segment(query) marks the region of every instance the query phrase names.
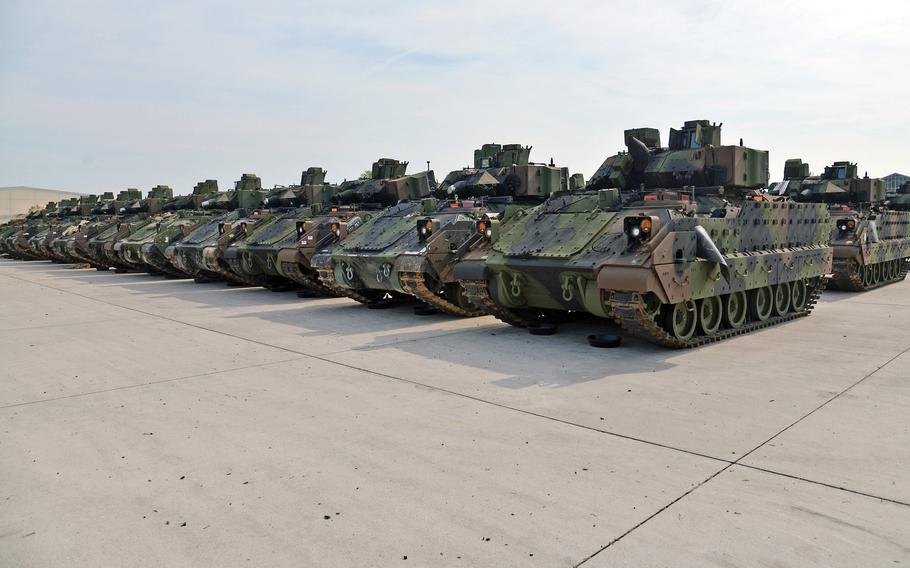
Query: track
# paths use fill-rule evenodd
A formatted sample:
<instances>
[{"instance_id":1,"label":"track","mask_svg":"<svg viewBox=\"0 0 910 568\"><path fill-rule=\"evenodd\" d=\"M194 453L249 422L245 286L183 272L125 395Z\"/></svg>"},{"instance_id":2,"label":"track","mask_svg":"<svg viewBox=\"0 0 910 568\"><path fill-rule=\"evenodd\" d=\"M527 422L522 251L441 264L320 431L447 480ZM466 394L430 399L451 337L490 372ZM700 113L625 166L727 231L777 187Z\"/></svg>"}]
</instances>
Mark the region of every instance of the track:
<instances>
[{"instance_id":1,"label":"track","mask_svg":"<svg viewBox=\"0 0 910 568\"><path fill-rule=\"evenodd\" d=\"M884 265L883 272L887 270L886 266L891 262L901 262L897 270L897 274L889 278L883 278L876 282L866 283L860 269L872 268L875 264L864 267L854 260L847 258L835 258L833 267L834 275L832 283L840 290L857 292L870 290L904 280L910 268L910 262L906 259L897 259L876 264Z\"/></svg>"},{"instance_id":2,"label":"track","mask_svg":"<svg viewBox=\"0 0 910 568\"><path fill-rule=\"evenodd\" d=\"M335 296L341 295L331 288L321 282L316 274L307 274L302 271L299 263L295 262L291 263L287 262L282 262L280 267L283 275L293 281L313 291L324 295Z\"/></svg>"},{"instance_id":3,"label":"track","mask_svg":"<svg viewBox=\"0 0 910 568\"><path fill-rule=\"evenodd\" d=\"M699 335L687 340L680 340L663 329L655 319L653 312L649 312L641 294L629 292L613 292L609 301L614 318L627 332L659 345L674 348L692 348L763 329L809 315L828 281L825 277L818 277L809 286L806 308L799 312L792 312L784 315L771 317L764 321L753 321L738 328L724 329L710 335Z\"/></svg>"},{"instance_id":4,"label":"track","mask_svg":"<svg viewBox=\"0 0 910 568\"><path fill-rule=\"evenodd\" d=\"M489 293L488 284L485 280L466 280L460 282L465 294L475 305L480 306L485 313L492 315L501 321L510 325L518 327L527 327L531 322L523 317L515 311L498 305L492 299Z\"/></svg>"},{"instance_id":5,"label":"track","mask_svg":"<svg viewBox=\"0 0 910 568\"><path fill-rule=\"evenodd\" d=\"M472 310L466 309L442 297L433 291L427 286L423 272L403 272L399 274L399 279L402 285L409 293L425 303L443 312L454 315L465 317L477 317L487 313L485 309L480 309Z\"/></svg>"}]
</instances>

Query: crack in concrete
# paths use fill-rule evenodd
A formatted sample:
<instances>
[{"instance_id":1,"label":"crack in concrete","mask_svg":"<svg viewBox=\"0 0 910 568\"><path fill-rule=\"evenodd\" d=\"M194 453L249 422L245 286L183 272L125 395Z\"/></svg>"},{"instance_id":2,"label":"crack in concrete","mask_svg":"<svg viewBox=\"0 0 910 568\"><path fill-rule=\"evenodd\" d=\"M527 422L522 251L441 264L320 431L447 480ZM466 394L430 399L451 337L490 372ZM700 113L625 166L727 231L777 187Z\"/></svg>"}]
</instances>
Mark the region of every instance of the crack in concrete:
<instances>
[{"instance_id":1,"label":"crack in concrete","mask_svg":"<svg viewBox=\"0 0 910 568\"><path fill-rule=\"evenodd\" d=\"M753 453L842 396L871 377L903 355L910 351L910 347L907 348L891 357L888 361L859 379L776 433L769 438L724 467L719 471L675 499L628 531L624 533L577 564L575 568L581 566L629 534L666 510L725 471L737 466L764 472L825 487L896 504L910 507L910 503L884 497L789 474L755 466L739 463Z\"/></svg>"},{"instance_id":2,"label":"crack in concrete","mask_svg":"<svg viewBox=\"0 0 910 568\"><path fill-rule=\"evenodd\" d=\"M741 463L745 458L848 392L890 364L900 356L910 351L910 346L893 356L880 366L845 388L735 460L730 460L628 435L601 429L524 409L511 406L452 390L330 359L327 356L351 351L347 350L321 355L307 353L218 330L103 300L68 290L13 276L8 277L109 305L195 328L299 355L372 375L410 384L508 410L566 425L678 452L723 463L723 467L668 503L634 526L579 562L575 566L581 566L671 507L733 466L738 466L853 494L910 507L908 503L773 470ZM477 331L473 328L456 332ZM382 347L396 345L391 343Z\"/></svg>"},{"instance_id":3,"label":"crack in concrete","mask_svg":"<svg viewBox=\"0 0 910 568\"><path fill-rule=\"evenodd\" d=\"M257 364L217 370L185 376L175 377L119 386L110 388L71 394L9 404L0 406L0 410L35 405L43 403L89 396L123 390L127 390L132 389L172 382L177 382L186 380L236 371L246 370L306 359L306 355L292 358Z\"/></svg>"}]
</instances>

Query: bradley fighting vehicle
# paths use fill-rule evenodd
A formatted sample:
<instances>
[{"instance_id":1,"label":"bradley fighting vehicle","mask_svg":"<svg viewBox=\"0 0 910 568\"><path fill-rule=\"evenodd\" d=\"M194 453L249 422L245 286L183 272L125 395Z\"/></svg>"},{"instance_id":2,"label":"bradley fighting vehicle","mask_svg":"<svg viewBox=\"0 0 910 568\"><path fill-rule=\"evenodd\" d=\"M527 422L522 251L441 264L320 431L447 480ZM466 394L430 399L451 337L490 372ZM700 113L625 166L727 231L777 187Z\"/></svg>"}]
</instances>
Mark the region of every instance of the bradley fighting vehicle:
<instances>
[{"instance_id":1,"label":"bradley fighting vehicle","mask_svg":"<svg viewBox=\"0 0 910 568\"><path fill-rule=\"evenodd\" d=\"M2 230L3 243L3 252L12 258L20 260L40 260L40 257L34 255L28 245L29 239L36 235L41 229L50 223L57 209L66 206L56 202L49 202L42 208L29 212L23 219L12 222Z\"/></svg>"},{"instance_id":2,"label":"bradley fighting vehicle","mask_svg":"<svg viewBox=\"0 0 910 568\"><path fill-rule=\"evenodd\" d=\"M191 194L187 196L179 196L163 205L162 210L169 218L157 224L154 238L149 242L143 243L140 249L141 260L147 265L169 276L180 277L189 276L172 265L166 254L167 248L175 244L201 226L211 221L218 213L202 209L202 204L208 199L218 194L217 180L206 180L196 184Z\"/></svg>"},{"instance_id":3,"label":"bradley fighting vehicle","mask_svg":"<svg viewBox=\"0 0 910 568\"><path fill-rule=\"evenodd\" d=\"M531 148L515 144L504 145L486 144L475 152L474 166L451 172L442 183L441 190L444 200L433 214L416 220L414 229L397 242L398 255L392 264L405 291L421 300L430 308L452 314L470 317L484 314L484 310L466 297L454 274L456 262L486 247L485 233L503 228L523 211L539 204L553 193L562 193L584 185L580 175L570 176L567 168L556 167L552 162L548 165L529 162ZM423 307L417 307L417 313L433 313Z\"/></svg>"},{"instance_id":4,"label":"bradley fighting vehicle","mask_svg":"<svg viewBox=\"0 0 910 568\"><path fill-rule=\"evenodd\" d=\"M899 196L886 203L884 180L858 176L857 164L841 160L826 168L821 176L811 176L808 171L809 165L797 158L785 162L784 181L776 185L772 193L791 196L796 201L828 204L835 223L829 239L834 250L833 283L840 290L861 291L904 280L907 273L910 256L910 214Z\"/></svg>"},{"instance_id":5,"label":"bradley fighting vehicle","mask_svg":"<svg viewBox=\"0 0 910 568\"><path fill-rule=\"evenodd\" d=\"M263 286L274 291L297 287L298 283L283 273L277 261L279 249L297 243L299 227L308 219L321 213L338 188L325 182L326 171L317 167L310 167L302 173L300 185L276 188L270 192L262 204L269 209L260 213L258 223L248 225L223 251L222 258L234 274L248 285Z\"/></svg>"},{"instance_id":6,"label":"bradley fighting vehicle","mask_svg":"<svg viewBox=\"0 0 910 568\"><path fill-rule=\"evenodd\" d=\"M423 279L424 273L420 271L420 261L408 265L404 256L426 254L426 241L432 233L442 233L455 222L472 225L467 235L473 234L473 213L474 201L463 202L459 199L445 200L445 194L437 187L432 170L411 175L404 175L407 162L398 163L400 177L382 180L375 188L376 192L399 196L402 200L369 219L353 233L331 247L322 247L312 259L312 267L317 269L322 284L337 293L374 307L391 305L385 300L406 298L413 295L418 288L434 298L434 306L443 307L448 311L465 315L475 315L478 310L464 301L457 284L445 288L443 281L429 282ZM453 235L453 243L459 239Z\"/></svg>"},{"instance_id":7,"label":"bradley fighting vehicle","mask_svg":"<svg viewBox=\"0 0 910 568\"><path fill-rule=\"evenodd\" d=\"M468 297L504 321L533 329L556 329L545 319L576 310L616 320L624 329L651 342L670 347L690 347L762 328L808 314L823 288L832 263L832 250L828 243L832 222L826 206L770 197L759 191L768 181L768 152L720 143L721 126L704 121L689 121L679 130L671 129L669 147L661 147L659 131L649 128L625 131L627 151L608 158L595 174L584 192L556 194L494 235L490 255L482 262L460 263L455 269ZM588 339L596 346L619 338L594 336Z\"/></svg>"},{"instance_id":8,"label":"bradley fighting vehicle","mask_svg":"<svg viewBox=\"0 0 910 568\"><path fill-rule=\"evenodd\" d=\"M320 270L321 277L334 285L372 299L381 294L406 294L420 299L425 305L418 307L418 313L426 314L436 310L463 316L476 316L485 313L466 298L453 274L455 262L469 252L480 239L477 226L492 218L508 218L509 214L539 203L550 193L569 190L568 169L529 163L530 146L486 144L475 152L473 167L451 172L431 198L424 199L421 203L391 209L364 224L357 234L342 241L331 254L333 270Z\"/></svg>"},{"instance_id":9,"label":"bradley fighting vehicle","mask_svg":"<svg viewBox=\"0 0 910 568\"><path fill-rule=\"evenodd\" d=\"M164 253L167 246L178 241L202 223L206 222L214 216L211 212L199 210L205 199L217 193L217 180L207 180L196 184L191 195L173 197L165 201L160 208L160 213L155 216L152 223L147 224L119 241L121 260L137 269L178 277L185 276L182 272L171 266Z\"/></svg>"},{"instance_id":10,"label":"bradley fighting vehicle","mask_svg":"<svg viewBox=\"0 0 910 568\"><path fill-rule=\"evenodd\" d=\"M382 158L373 163L369 177L344 182L336 189L328 207L318 215L296 223L296 233L293 241L279 243L280 249L277 254L277 262L282 275L305 287L297 293L303 297L317 293L329 295L346 295L321 282L312 262L317 253L321 253L328 261L334 247L370 219L382 213L386 208L394 206L401 202L425 197L429 192L429 178L421 175L416 176L406 176L407 163L387 158ZM361 297L355 291L347 290L346 294L365 302L371 301L367 296Z\"/></svg>"},{"instance_id":11,"label":"bradley fighting vehicle","mask_svg":"<svg viewBox=\"0 0 910 568\"><path fill-rule=\"evenodd\" d=\"M85 235L77 236L75 247L99 272L113 267L124 271L128 268L114 263L105 251L113 247L114 240L120 236L123 230L121 224L127 220L133 218L128 212L128 207L142 200L142 192L134 187L119 192L112 202L102 205L100 214L107 217L106 221L99 224L94 231L87 231Z\"/></svg>"},{"instance_id":12,"label":"bradley fighting vehicle","mask_svg":"<svg viewBox=\"0 0 910 568\"><path fill-rule=\"evenodd\" d=\"M66 262L65 258L57 256L50 246L56 237L79 220L79 216L86 203L92 200L97 200L97 196L90 195L61 202L57 209L47 214L41 228L28 239L28 246L31 252L35 257L56 262Z\"/></svg>"},{"instance_id":13,"label":"bradley fighting vehicle","mask_svg":"<svg viewBox=\"0 0 910 568\"><path fill-rule=\"evenodd\" d=\"M15 259L24 259L18 255L13 247L7 241L20 231L24 230L27 224L31 220L26 216L22 216L11 219L0 226L0 255Z\"/></svg>"},{"instance_id":14,"label":"bradley fighting vehicle","mask_svg":"<svg viewBox=\"0 0 910 568\"><path fill-rule=\"evenodd\" d=\"M78 236L85 233L89 227L98 223L102 220L101 210L103 206L113 200L114 196L111 192L106 192L96 198L92 196L80 198L80 216L73 222L59 230L49 246L53 255L66 262L78 264L84 264L89 262L76 249L75 244Z\"/></svg>"},{"instance_id":15,"label":"bradley fighting vehicle","mask_svg":"<svg viewBox=\"0 0 910 568\"><path fill-rule=\"evenodd\" d=\"M158 185L149 191L146 198L131 202L119 210L122 216L117 226L117 231L106 240L101 250L104 259L118 272L144 270L125 259L121 253L124 242L132 235L146 232L150 225L153 227L165 201L173 197L172 190L168 186Z\"/></svg>"},{"instance_id":16,"label":"bradley fighting vehicle","mask_svg":"<svg viewBox=\"0 0 910 568\"><path fill-rule=\"evenodd\" d=\"M261 206L266 194L262 189L260 178L253 174L243 174L236 183L233 190L218 193L203 201L201 205L203 209L212 211L214 216L174 244L169 244L165 250L165 255L173 267L200 282L221 279L237 282L237 278L222 262L221 253L235 235L233 230L245 230L241 220L248 212Z\"/></svg>"}]
</instances>

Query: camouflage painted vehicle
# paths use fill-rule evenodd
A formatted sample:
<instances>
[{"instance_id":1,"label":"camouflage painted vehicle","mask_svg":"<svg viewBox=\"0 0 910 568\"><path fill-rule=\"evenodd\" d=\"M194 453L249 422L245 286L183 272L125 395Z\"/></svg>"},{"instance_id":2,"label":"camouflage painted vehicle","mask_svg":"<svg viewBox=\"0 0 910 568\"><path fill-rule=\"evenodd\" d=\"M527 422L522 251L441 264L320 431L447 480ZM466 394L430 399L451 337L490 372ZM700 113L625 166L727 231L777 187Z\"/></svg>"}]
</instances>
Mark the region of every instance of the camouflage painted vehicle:
<instances>
[{"instance_id":1,"label":"camouflage painted vehicle","mask_svg":"<svg viewBox=\"0 0 910 568\"><path fill-rule=\"evenodd\" d=\"M784 181L774 187L773 193L787 195L797 201L828 204L835 223L830 238L834 251L833 284L841 290L862 291L905 280L910 264L910 213L902 206L900 198L886 203L884 180L859 177L856 163L840 161L826 167L820 176L809 176L808 165L799 159L792 159L785 162Z\"/></svg>"},{"instance_id":2,"label":"camouflage painted vehicle","mask_svg":"<svg viewBox=\"0 0 910 568\"><path fill-rule=\"evenodd\" d=\"M165 203L162 207L163 217L157 222L154 235L142 244L138 252L141 262L153 271L172 277L187 277L187 275L173 266L166 256L166 250L201 226L210 222L219 213L202 209L202 203L218 193L217 180L206 180L196 184L191 195L179 196Z\"/></svg>"},{"instance_id":3,"label":"camouflage painted vehicle","mask_svg":"<svg viewBox=\"0 0 910 568\"><path fill-rule=\"evenodd\" d=\"M107 254L105 250L112 249L114 241L121 236L127 228L125 224L134 218L138 218L139 214L131 215L127 209L134 204L138 204L142 197L141 191L133 188L119 192L116 198L111 203L103 205L101 214L107 217L106 221L97 226L94 231L87 231L85 235L77 236L75 246L80 253L98 270L107 270L111 268L126 270L130 267L120 265Z\"/></svg>"},{"instance_id":4,"label":"camouflage painted vehicle","mask_svg":"<svg viewBox=\"0 0 910 568\"><path fill-rule=\"evenodd\" d=\"M76 242L80 235L85 234L92 226L102 222L102 217L106 218L101 212L104 205L114 200L112 192L105 192L91 204L87 214L82 215L79 219L62 230L50 245L54 254L68 262L76 264L91 264L76 248Z\"/></svg>"},{"instance_id":5,"label":"camouflage painted vehicle","mask_svg":"<svg viewBox=\"0 0 910 568\"><path fill-rule=\"evenodd\" d=\"M106 241L102 250L103 256L117 272L132 271L144 271L142 265L138 266L126 259L121 253L124 243L129 241L133 235L148 233L150 225L153 229L160 212L163 203L172 196L172 191L169 187L159 185L149 191L145 199L135 201L119 210L123 216L118 224L118 231Z\"/></svg>"},{"instance_id":6,"label":"camouflage painted vehicle","mask_svg":"<svg viewBox=\"0 0 910 568\"><path fill-rule=\"evenodd\" d=\"M809 314L831 271L833 252L828 243L832 222L826 206L770 197L760 190L768 181L768 153L744 147L720 145L720 126L704 121L688 121L681 130L671 129L669 148L662 148L657 129L633 129L624 133L628 151L607 158L583 192L554 194L543 204L513 220L498 234L491 234L492 250L484 262L460 263L455 270L469 298L506 322L535 329L548 318L576 311L614 319L628 332L665 347L691 347L755 330ZM598 344L601 338L592 335L591 344Z\"/></svg>"},{"instance_id":7,"label":"camouflage painted vehicle","mask_svg":"<svg viewBox=\"0 0 910 568\"><path fill-rule=\"evenodd\" d=\"M418 239L417 218L435 213L440 209L442 195L438 189L432 170L406 176L407 162L379 161L379 167L392 166L385 177L339 193L339 203L343 203L348 195L360 193L367 202L382 194L398 196L399 202L375 215L333 246L323 248L312 257L312 268L317 270L321 283L334 292L375 307L389 305L387 301L411 297L399 279L399 271L394 265L396 259L412 240ZM340 234L340 224L335 231ZM446 215L444 221L453 217ZM434 193L438 197L428 197Z\"/></svg>"},{"instance_id":8,"label":"camouflage painted vehicle","mask_svg":"<svg viewBox=\"0 0 910 568\"><path fill-rule=\"evenodd\" d=\"M277 188L271 191L263 204L269 209L260 212L259 221L254 225L248 223L246 227L224 250L222 258L234 274L246 284L265 287L274 291L286 290L297 287L297 283L282 272L277 259L279 249L298 240L298 226L319 213L334 195L338 188L325 182L325 170L317 167L310 167L302 173L300 185Z\"/></svg>"},{"instance_id":9,"label":"camouflage painted vehicle","mask_svg":"<svg viewBox=\"0 0 910 568\"><path fill-rule=\"evenodd\" d=\"M336 190L329 206L319 214L303 221L297 221L294 239L282 242L276 258L282 275L303 287L297 294L302 297L318 294L337 296L344 294L323 284L316 269L311 263L318 252L328 258L333 248L369 220L400 201L408 199L412 184L391 181L406 176L406 163L384 158L373 163L370 177L343 182Z\"/></svg>"},{"instance_id":10,"label":"camouflage painted vehicle","mask_svg":"<svg viewBox=\"0 0 910 568\"><path fill-rule=\"evenodd\" d=\"M36 232L29 237L27 243L29 250L34 257L55 262L63 262L63 258L59 258L50 251L49 247L58 234L72 223L78 211L79 198L75 198L74 203L58 209L48 214Z\"/></svg>"},{"instance_id":11,"label":"camouflage painted vehicle","mask_svg":"<svg viewBox=\"0 0 910 568\"><path fill-rule=\"evenodd\" d=\"M335 274L348 282L349 266L368 288L405 293L422 301L424 305L417 308L419 314L429 314L436 310L465 317L484 315L484 311L465 296L453 272L455 264L479 246L483 239L482 232L495 221L504 224L520 211L537 205L553 192L564 192L570 189L570 178L567 168L529 163L531 148L516 144L486 144L474 152L474 167L453 171L443 181L434 208L432 201L425 201L428 213L410 221L400 218L391 223L382 224L383 215L365 225L358 236L344 240L332 255L345 266ZM375 283L368 277L376 274Z\"/></svg>"},{"instance_id":12,"label":"camouflage painted vehicle","mask_svg":"<svg viewBox=\"0 0 910 568\"><path fill-rule=\"evenodd\" d=\"M0 226L0 255L19 260L21 259L17 254L14 248L8 243L8 239L11 239L16 234L24 229L29 220L26 216L11 219Z\"/></svg>"},{"instance_id":13,"label":"camouflage painted vehicle","mask_svg":"<svg viewBox=\"0 0 910 568\"><path fill-rule=\"evenodd\" d=\"M29 213L23 218L16 222L12 223L8 230L3 232L3 252L12 258L19 260L40 260L40 258L34 255L28 245L29 239L38 233L41 229L49 223L59 204L55 202L48 202L44 208Z\"/></svg>"},{"instance_id":14,"label":"camouflage painted vehicle","mask_svg":"<svg viewBox=\"0 0 910 568\"><path fill-rule=\"evenodd\" d=\"M222 279L237 282L237 278L222 261L221 256L223 250L236 236L236 231L245 231L247 222L241 220L247 216L249 211L260 207L267 193L261 189L261 179L253 174L243 174L233 190L219 193L201 202L202 209L213 212L213 217L182 238L178 242L168 245L165 250L165 256L174 268L200 282Z\"/></svg>"},{"instance_id":15,"label":"camouflage painted vehicle","mask_svg":"<svg viewBox=\"0 0 910 568\"><path fill-rule=\"evenodd\" d=\"M115 240L113 248L120 262L136 271L156 273L161 273L162 271L146 263L143 259L141 253L143 245L153 241L162 222L166 220L168 214L164 212L164 207L173 200L173 191L169 186L159 185L150 190L144 202L144 209L138 213L148 213L134 221L125 224L128 229ZM135 207L132 207L128 210L135 211Z\"/></svg>"},{"instance_id":16,"label":"camouflage painted vehicle","mask_svg":"<svg viewBox=\"0 0 910 568\"><path fill-rule=\"evenodd\" d=\"M890 209L898 211L910 211L910 180L901 185L893 196L888 199L885 204Z\"/></svg>"}]
</instances>

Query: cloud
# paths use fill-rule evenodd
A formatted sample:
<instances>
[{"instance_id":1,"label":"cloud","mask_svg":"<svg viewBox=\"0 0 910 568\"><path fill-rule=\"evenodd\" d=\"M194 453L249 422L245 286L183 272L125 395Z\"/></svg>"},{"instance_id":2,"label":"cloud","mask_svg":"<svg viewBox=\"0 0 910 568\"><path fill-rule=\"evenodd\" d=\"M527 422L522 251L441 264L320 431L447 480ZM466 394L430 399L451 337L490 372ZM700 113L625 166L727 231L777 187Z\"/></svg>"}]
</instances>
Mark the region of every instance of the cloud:
<instances>
[{"instance_id":1,"label":"cloud","mask_svg":"<svg viewBox=\"0 0 910 568\"><path fill-rule=\"evenodd\" d=\"M0 185L27 184L96 192L165 183L184 193L199 179L217 177L225 185L247 170L260 174L266 184L294 182L310 164L326 167L332 180L356 176L378 156L399 157L420 169L430 159L439 176L470 161L473 149L486 141L531 143L537 162L551 158L589 176L605 156L621 148L623 128L648 125L665 131L687 119L702 118L725 122L725 139L771 150L773 176L779 176L784 158L802 156L817 170L833 160L852 159L875 176L910 169L903 147L910 117L904 98L910 84L905 63L910 55L908 2L766 2L761 4L702 1L654 2L535 2L504 0L497 2L192 2L5 2L0 9Z\"/></svg>"}]
</instances>

